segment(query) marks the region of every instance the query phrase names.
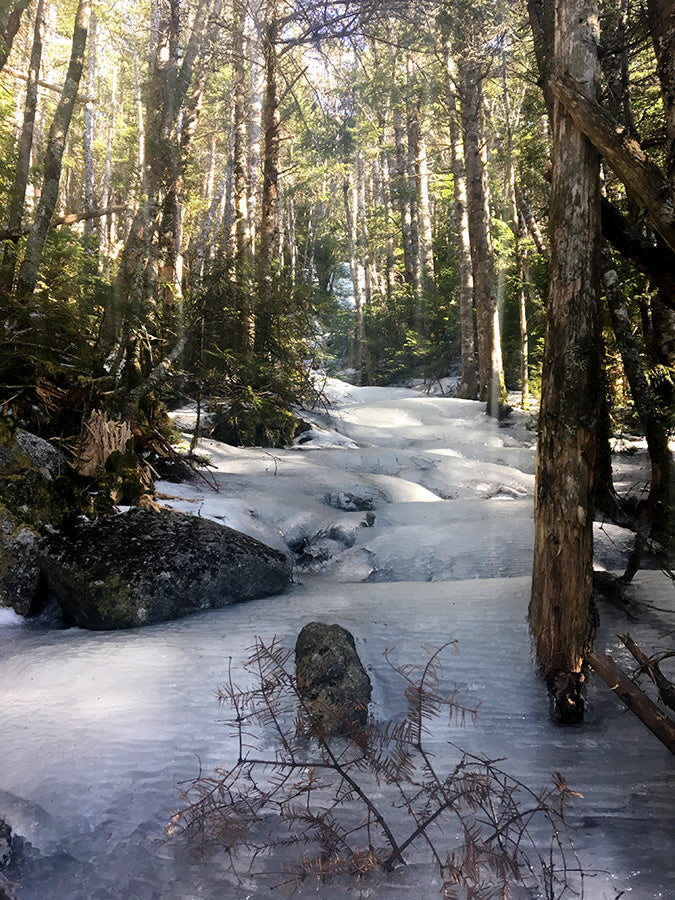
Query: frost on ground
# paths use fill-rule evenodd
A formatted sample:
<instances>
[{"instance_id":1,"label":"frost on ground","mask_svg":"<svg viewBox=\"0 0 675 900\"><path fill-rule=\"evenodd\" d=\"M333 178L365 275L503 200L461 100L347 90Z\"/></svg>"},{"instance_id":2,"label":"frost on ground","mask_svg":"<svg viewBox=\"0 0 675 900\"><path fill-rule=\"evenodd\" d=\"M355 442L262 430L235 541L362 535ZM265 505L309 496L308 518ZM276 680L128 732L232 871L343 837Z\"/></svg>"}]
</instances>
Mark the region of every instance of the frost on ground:
<instances>
[{"instance_id":1,"label":"frost on ground","mask_svg":"<svg viewBox=\"0 0 675 900\"><path fill-rule=\"evenodd\" d=\"M460 656L449 660L445 676L482 704L477 726L450 730L449 739L469 751L505 760L501 766L534 788L548 783L556 770L581 794L570 817L581 862L594 875L585 882L585 896L595 900L615 900L621 892L638 900L674 896L675 788L670 754L592 676L586 724L565 730L548 722L545 692L533 666L526 620L533 535L532 504L535 435L527 414L516 410L500 426L486 417L480 405L396 388L360 388L329 381L329 407L306 415L312 426L289 450L240 449L201 440L200 452L209 454L218 494L200 480L188 485L158 484L165 505L226 523L293 555L296 581L286 594L143 629L116 633L93 633L0 619L0 710L3 722L0 813L25 840L18 862L5 873L16 884L18 900L204 898L268 897L270 884L263 879L239 894L228 876L222 854L210 852L200 861L196 849L164 834L181 789L198 775L231 762L236 752L215 699L215 688L225 680L230 656L237 665L257 634L269 641L274 634L290 645L307 621L337 622L351 630L373 683L376 717L395 717L403 707L398 685L381 658L388 647L403 664L451 638L459 640ZM629 630L647 649L672 645L673 586L658 571L639 574L629 614L602 606L597 647L631 668L616 632ZM433 872L415 867L366 887L364 897L397 900L438 890ZM610 570L622 568L631 535L618 527L599 524L596 530L597 565ZM451 769L457 753L444 738L433 746L439 763ZM316 892L314 883L302 892L332 900L356 895L336 885ZM622 480L631 481L627 458L622 458Z\"/></svg>"}]
</instances>

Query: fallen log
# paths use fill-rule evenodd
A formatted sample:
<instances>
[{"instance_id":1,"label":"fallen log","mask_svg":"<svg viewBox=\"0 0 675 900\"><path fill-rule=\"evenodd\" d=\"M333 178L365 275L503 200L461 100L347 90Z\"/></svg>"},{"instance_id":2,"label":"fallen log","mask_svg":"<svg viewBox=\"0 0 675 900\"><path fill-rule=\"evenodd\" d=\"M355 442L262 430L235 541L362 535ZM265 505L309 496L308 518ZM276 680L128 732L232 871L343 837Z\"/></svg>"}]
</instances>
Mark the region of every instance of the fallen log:
<instances>
[{"instance_id":1,"label":"fallen log","mask_svg":"<svg viewBox=\"0 0 675 900\"><path fill-rule=\"evenodd\" d=\"M586 658L589 664L610 688L622 701L675 756L675 723L645 694L638 688L609 656L591 652Z\"/></svg>"},{"instance_id":2,"label":"fallen log","mask_svg":"<svg viewBox=\"0 0 675 900\"><path fill-rule=\"evenodd\" d=\"M639 664L641 670L647 673L657 688L660 700L673 711L675 711L675 686L661 672L658 659L648 657L641 648L628 633L617 635Z\"/></svg>"}]
</instances>

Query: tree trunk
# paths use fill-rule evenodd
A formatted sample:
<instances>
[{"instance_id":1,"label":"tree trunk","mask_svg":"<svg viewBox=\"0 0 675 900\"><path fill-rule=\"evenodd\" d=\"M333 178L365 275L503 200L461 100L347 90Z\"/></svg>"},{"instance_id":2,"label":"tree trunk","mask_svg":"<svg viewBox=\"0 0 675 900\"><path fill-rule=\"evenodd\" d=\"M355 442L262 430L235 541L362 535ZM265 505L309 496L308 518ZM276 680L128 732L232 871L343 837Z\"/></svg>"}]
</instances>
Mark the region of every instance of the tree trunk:
<instances>
[{"instance_id":1,"label":"tree trunk","mask_svg":"<svg viewBox=\"0 0 675 900\"><path fill-rule=\"evenodd\" d=\"M250 14L253 22L249 42L251 97L249 113L249 131L248 136L249 144L248 167L248 200L247 204L249 220L248 227L251 255L255 256L257 235L257 214L259 203L262 122L265 67L262 56L260 35L257 28L260 18L261 0L255 0Z\"/></svg>"},{"instance_id":2,"label":"tree trunk","mask_svg":"<svg viewBox=\"0 0 675 900\"><path fill-rule=\"evenodd\" d=\"M351 191L349 180L345 180L343 186L347 238L350 270L356 314L356 332L354 362L357 378L357 385L363 382L365 334L363 312L363 299L356 250L357 246L356 235L356 211L358 207L357 191ZM350 201L350 193L354 195Z\"/></svg>"},{"instance_id":3,"label":"tree trunk","mask_svg":"<svg viewBox=\"0 0 675 900\"><path fill-rule=\"evenodd\" d=\"M64 150L82 72L91 10L91 0L79 0L75 21L69 65L61 96L52 122L44 164L44 173L42 190L32 229L28 239L25 258L20 270L17 289L20 296L32 295L36 285L39 266L51 220L57 203Z\"/></svg>"},{"instance_id":4,"label":"tree trunk","mask_svg":"<svg viewBox=\"0 0 675 900\"><path fill-rule=\"evenodd\" d=\"M628 311L609 247L605 246L602 252L603 283L613 329L635 407L646 438L651 466L650 491L643 520L639 526L634 550L623 578L627 582L631 580L636 571L653 524L657 525L661 533L668 533L672 511L670 502L673 485L673 462L668 440L668 432L658 415L644 371L632 330Z\"/></svg>"},{"instance_id":5,"label":"tree trunk","mask_svg":"<svg viewBox=\"0 0 675 900\"><path fill-rule=\"evenodd\" d=\"M419 293L423 311L426 304L426 300L435 293L435 281L433 251L433 238L431 222L429 195L429 178L426 145L422 129L421 118L422 114L419 94L415 80L412 60L409 56L407 63L408 71L408 135L411 177L411 182L415 188L415 203L417 226L417 250L419 270Z\"/></svg>"},{"instance_id":6,"label":"tree trunk","mask_svg":"<svg viewBox=\"0 0 675 900\"><path fill-rule=\"evenodd\" d=\"M250 274L250 267L248 233L248 171L247 105L243 3L236 2L235 7L235 20L233 26L233 43L232 47L234 112L234 141L233 156L235 235L235 278L243 289ZM244 327L244 333L249 341L254 335Z\"/></svg>"},{"instance_id":7,"label":"tree trunk","mask_svg":"<svg viewBox=\"0 0 675 900\"><path fill-rule=\"evenodd\" d=\"M578 130L559 99L553 111L554 154L551 205L551 260L535 490L535 539L530 619L538 656L554 697L556 714L561 722L578 722L584 714L580 694L583 661L592 644L593 504L593 479L599 379L597 346L599 337L598 315L600 202L598 154ZM593 96L598 92L599 72L597 53L598 13L596 0L558 0L555 23L555 70L571 73Z\"/></svg>"},{"instance_id":8,"label":"tree trunk","mask_svg":"<svg viewBox=\"0 0 675 900\"><path fill-rule=\"evenodd\" d=\"M95 206L94 187L94 171L93 152L94 130L94 105L96 66L96 40L97 22L96 17L92 14L90 24L86 89L87 94L84 115L83 147L84 167L84 192L85 210L88 214L93 211ZM91 238L94 232L94 220L85 220L85 236Z\"/></svg>"},{"instance_id":9,"label":"tree trunk","mask_svg":"<svg viewBox=\"0 0 675 900\"><path fill-rule=\"evenodd\" d=\"M365 196L365 184L364 161L362 152L357 150L355 163L356 177L356 191L358 199L358 217L356 208L354 211L360 259L364 270L365 290L365 300L367 305L371 304L376 291L375 280L373 274L373 264L370 252Z\"/></svg>"},{"instance_id":10,"label":"tree trunk","mask_svg":"<svg viewBox=\"0 0 675 900\"><path fill-rule=\"evenodd\" d=\"M19 29L23 13L27 9L30 4L30 0L7 0L0 12L0 71L2 70L10 53L15 36Z\"/></svg>"},{"instance_id":11,"label":"tree trunk","mask_svg":"<svg viewBox=\"0 0 675 900\"><path fill-rule=\"evenodd\" d=\"M110 103L108 111L108 121L106 151L104 166L101 203L106 208L110 200L110 188L112 177L113 146L115 135L115 124L117 108L117 67L113 65L111 73L111 90ZM107 281L110 277L110 265L114 244L113 221L112 217L106 217L99 219L99 246L105 248L105 275ZM135 63L137 66L137 56L134 56Z\"/></svg>"},{"instance_id":12,"label":"tree trunk","mask_svg":"<svg viewBox=\"0 0 675 900\"><path fill-rule=\"evenodd\" d=\"M461 372L461 379L457 392L457 398L475 400L478 395L478 383L476 377L473 296L473 277L467 207L467 198L466 177L460 123L457 107L456 88L457 73L449 39L445 47L447 105L448 110L452 161L454 201L455 225L457 232L460 285Z\"/></svg>"},{"instance_id":13,"label":"tree trunk","mask_svg":"<svg viewBox=\"0 0 675 900\"><path fill-rule=\"evenodd\" d=\"M30 59L22 128L15 177L10 199L7 227L9 233L21 231L25 201L30 169L38 95L38 87L45 27L44 0L38 0L35 16L34 33ZM6 280L10 286L13 280L15 261L15 250L11 244L5 248L3 267L6 273Z\"/></svg>"},{"instance_id":14,"label":"tree trunk","mask_svg":"<svg viewBox=\"0 0 675 900\"><path fill-rule=\"evenodd\" d=\"M675 249L675 205L670 185L659 168L645 153L626 127L617 123L600 105L598 101L569 72L553 79L553 90L556 98L562 102L578 129L585 134L600 152L608 164L623 182L632 201L645 210L651 224L671 249Z\"/></svg>"},{"instance_id":15,"label":"tree trunk","mask_svg":"<svg viewBox=\"0 0 675 900\"><path fill-rule=\"evenodd\" d=\"M487 176L483 159L484 137L484 124L481 63L474 55L463 58L460 68L460 99L464 136L464 155L467 179L467 207L477 320L479 376L479 398L488 403L488 413L498 415L499 403L505 400L506 395L501 357L499 318L490 227L490 217L487 188Z\"/></svg>"},{"instance_id":16,"label":"tree trunk","mask_svg":"<svg viewBox=\"0 0 675 900\"><path fill-rule=\"evenodd\" d=\"M403 122L400 111L394 109L393 122L396 156L395 177L391 180L392 196L392 204L398 208L401 220L401 231L404 259L404 276L407 284L414 285L415 277L414 249L412 231L412 217L410 191L408 184Z\"/></svg>"},{"instance_id":17,"label":"tree trunk","mask_svg":"<svg viewBox=\"0 0 675 900\"><path fill-rule=\"evenodd\" d=\"M277 229L277 205L280 151L280 109L279 68L277 48L280 37L281 24L278 17L277 0L267 0L266 21L263 32L263 53L265 65L264 151L260 238L258 257L258 285L257 298L265 320L270 317L273 295L273 264L276 247ZM262 335L256 323L256 345L264 346L267 338L266 330Z\"/></svg>"},{"instance_id":18,"label":"tree trunk","mask_svg":"<svg viewBox=\"0 0 675 900\"><path fill-rule=\"evenodd\" d=\"M514 244L514 256L516 267L516 280L520 333L520 351L521 403L522 408L527 408L529 397L529 358L526 296L524 282L524 269L521 238L521 227L516 198L516 184L511 113L511 104L508 90L507 79L506 56L504 56L502 75L502 86L504 102L506 145L506 186L508 198L510 221Z\"/></svg>"},{"instance_id":19,"label":"tree trunk","mask_svg":"<svg viewBox=\"0 0 675 900\"><path fill-rule=\"evenodd\" d=\"M660 82L665 121L666 141L666 174L670 185L672 197L675 197L675 7L672 0L647 0L648 19L657 62L657 71Z\"/></svg>"}]
</instances>

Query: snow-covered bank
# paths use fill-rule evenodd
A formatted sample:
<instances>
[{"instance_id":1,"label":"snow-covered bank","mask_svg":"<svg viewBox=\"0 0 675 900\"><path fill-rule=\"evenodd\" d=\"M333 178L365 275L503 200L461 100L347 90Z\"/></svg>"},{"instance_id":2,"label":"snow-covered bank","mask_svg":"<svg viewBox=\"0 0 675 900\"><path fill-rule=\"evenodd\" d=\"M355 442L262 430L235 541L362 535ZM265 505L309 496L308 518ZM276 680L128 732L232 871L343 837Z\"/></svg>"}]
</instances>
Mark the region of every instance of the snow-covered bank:
<instances>
[{"instance_id":1,"label":"snow-covered bank","mask_svg":"<svg viewBox=\"0 0 675 900\"><path fill-rule=\"evenodd\" d=\"M461 654L446 661L448 688L456 682L482 703L477 727L450 731L449 738L471 751L506 759L502 766L535 788L549 782L552 772L561 770L571 788L583 794L570 814L583 866L598 873L586 882L586 896L594 900L615 900L621 891L638 900L675 897L675 788L671 756L594 677L589 686L589 712L585 726L563 730L548 722L545 694L532 664L526 619L531 551L534 434L517 410L504 428L487 419L479 405L426 396L402 389L359 389L334 383L331 411L314 415L310 440L286 451L242 450L205 441L221 493L196 480L192 485L160 484L168 505L225 522L279 547L300 552L297 582L283 595L140 630L105 633L53 629L47 622L13 626L13 618L0 622L0 709L4 727L0 771L0 811L35 847L6 874L18 884L17 900L158 900L162 898L222 900L270 895L265 880L239 893L226 876L222 854L210 854L203 860L177 837L167 841L164 830L185 782L232 760L234 751L213 692L225 680L229 656L241 661L255 634L292 643L303 624L316 618L349 627L374 684L375 715L389 718L401 710L400 687L381 659L386 647L402 662L418 659L426 647L457 637ZM603 606L597 646L626 661L615 633L629 629L646 646L667 642L675 604L673 586L657 572L640 573L631 620ZM407 900L423 891L431 898L439 886L432 873L413 867L397 876L368 886L365 895L380 900ZM619 567L627 534L600 527L597 534L600 557L608 568ZM335 886L316 892L309 884L304 894L337 900L356 894ZM456 755L443 736L433 749L450 768ZM367 501L362 509L350 509L347 495Z\"/></svg>"}]
</instances>

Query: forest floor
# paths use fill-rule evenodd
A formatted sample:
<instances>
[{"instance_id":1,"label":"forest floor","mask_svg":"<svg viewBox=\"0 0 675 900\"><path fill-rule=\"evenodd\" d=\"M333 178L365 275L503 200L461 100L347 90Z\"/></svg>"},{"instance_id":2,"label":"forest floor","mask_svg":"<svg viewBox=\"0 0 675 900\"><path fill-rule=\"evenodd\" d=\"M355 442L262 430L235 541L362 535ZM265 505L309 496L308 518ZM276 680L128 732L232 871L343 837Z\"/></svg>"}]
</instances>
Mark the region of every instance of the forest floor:
<instances>
[{"instance_id":1,"label":"forest floor","mask_svg":"<svg viewBox=\"0 0 675 900\"><path fill-rule=\"evenodd\" d=\"M162 504L214 519L295 554L294 583L285 594L130 632L96 633L60 628L52 618L28 625L7 612L0 621L0 693L5 734L0 775L0 812L34 847L7 876L15 882L18 900L204 898L268 897L271 875L234 886L222 852L209 851L204 859L177 836L167 840L165 829L183 787L199 774L230 763L236 751L213 692L227 677L228 657L238 666L256 635L291 645L307 621L337 622L351 630L373 683L374 715L388 718L402 711L400 687L381 658L386 649L402 664L422 659L427 649L457 638L460 656L449 658L444 677L482 705L476 726L448 725L432 736L438 765L453 768L458 746L493 760L534 789L547 784L557 770L579 794L569 818L585 878L584 895L592 900L614 900L623 894L644 900L675 896L675 793L671 755L595 676L589 679L586 723L563 729L549 721L547 696L532 660L527 618L532 551L535 426L531 414L515 409L502 424L487 418L481 405L403 388L358 388L332 380L325 385L325 405L302 415L313 426L285 450L235 448L202 438L198 452L208 455L210 488L200 477L188 484L157 483ZM600 603L601 622L596 649L633 668L616 633L630 631L648 653L672 646L675 593L672 581L657 569L640 572L623 608ZM440 889L432 869L413 865L403 872L364 884L362 896L394 900ZM598 521L595 534L597 568L621 572L632 542L630 531ZM619 491L640 490L645 448L627 437L617 448L615 473ZM301 892L334 900L357 895L344 884L319 889L307 883ZM182 428L189 428L195 412L188 407L175 415Z\"/></svg>"}]
</instances>

